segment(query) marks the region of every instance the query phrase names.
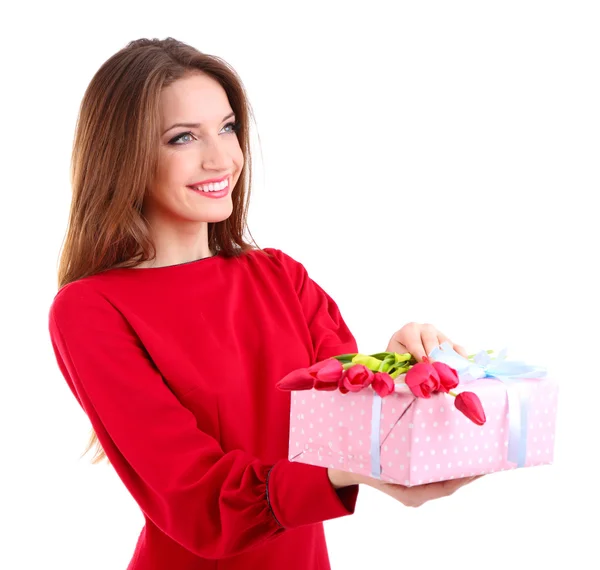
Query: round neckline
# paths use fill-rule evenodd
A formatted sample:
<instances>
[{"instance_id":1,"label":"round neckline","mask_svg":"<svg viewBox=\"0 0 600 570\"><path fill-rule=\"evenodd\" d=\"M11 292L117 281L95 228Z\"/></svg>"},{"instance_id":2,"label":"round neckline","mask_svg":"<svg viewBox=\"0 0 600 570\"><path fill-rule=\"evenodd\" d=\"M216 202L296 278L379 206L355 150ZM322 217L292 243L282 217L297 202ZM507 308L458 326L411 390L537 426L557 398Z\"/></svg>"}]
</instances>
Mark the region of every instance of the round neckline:
<instances>
[{"instance_id":1,"label":"round neckline","mask_svg":"<svg viewBox=\"0 0 600 570\"><path fill-rule=\"evenodd\" d=\"M220 251L210 256L176 264L169 265L156 267L131 267L117 268L114 270L121 270L138 272L149 271L154 271L170 269L197 264L203 261L214 259L219 257L221 252Z\"/></svg>"}]
</instances>

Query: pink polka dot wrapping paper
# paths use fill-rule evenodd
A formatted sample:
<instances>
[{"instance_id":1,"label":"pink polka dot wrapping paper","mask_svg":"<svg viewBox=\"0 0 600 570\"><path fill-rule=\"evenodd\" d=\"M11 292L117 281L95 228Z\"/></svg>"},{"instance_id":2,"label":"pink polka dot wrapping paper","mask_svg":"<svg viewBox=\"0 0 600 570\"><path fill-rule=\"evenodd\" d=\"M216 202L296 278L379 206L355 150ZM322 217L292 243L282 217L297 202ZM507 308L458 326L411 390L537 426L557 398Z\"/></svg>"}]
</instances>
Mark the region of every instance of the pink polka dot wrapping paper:
<instances>
[{"instance_id":1,"label":"pink polka dot wrapping paper","mask_svg":"<svg viewBox=\"0 0 600 570\"><path fill-rule=\"evenodd\" d=\"M482 427L475 424L454 407L454 397L443 393L435 393L428 399L415 397L406 388L381 399L381 414L379 434L379 472L376 476L372 470L371 433L374 391L369 387L359 392L349 392L308 390L291 392L289 460L356 473L408 486L517 468L517 463L509 460L509 408L506 385L496 379L486 377L464 386L460 385L455 391L469 390L478 394L486 414L486 422ZM553 463L558 384L548 377L541 379L520 378L516 388L526 403L526 429L519 444L524 458L523 468ZM521 411L517 409L510 412L517 415Z\"/></svg>"}]
</instances>

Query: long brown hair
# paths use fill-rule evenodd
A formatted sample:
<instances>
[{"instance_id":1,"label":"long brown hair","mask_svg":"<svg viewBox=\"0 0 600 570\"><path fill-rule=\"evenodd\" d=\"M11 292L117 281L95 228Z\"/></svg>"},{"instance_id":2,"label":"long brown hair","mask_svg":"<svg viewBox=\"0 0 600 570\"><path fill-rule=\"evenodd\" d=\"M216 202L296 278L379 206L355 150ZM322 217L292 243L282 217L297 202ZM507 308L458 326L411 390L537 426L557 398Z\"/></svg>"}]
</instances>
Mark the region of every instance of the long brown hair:
<instances>
[{"instance_id":1,"label":"long brown hair","mask_svg":"<svg viewBox=\"0 0 600 570\"><path fill-rule=\"evenodd\" d=\"M157 171L160 128L159 106L161 90L191 73L201 71L219 82L224 89L239 124L238 139L244 158L244 165L232 195L233 211L226 220L208 224L209 249L226 257L238 256L250 250L261 249L243 241L243 232L247 229L247 215L251 182L251 162L249 121L253 114L241 80L229 64L217 56L205 54L186 44L169 37L163 40L142 38L131 42L107 60L94 75L82 99L77 120L71 160L72 199L69 220L58 270L58 289L71 282L116 267L127 268L155 258L156 252L150 237L147 222L141 212L146 189ZM93 429L84 456L96 443L96 452L91 463L98 463L107 457Z\"/></svg>"}]
</instances>

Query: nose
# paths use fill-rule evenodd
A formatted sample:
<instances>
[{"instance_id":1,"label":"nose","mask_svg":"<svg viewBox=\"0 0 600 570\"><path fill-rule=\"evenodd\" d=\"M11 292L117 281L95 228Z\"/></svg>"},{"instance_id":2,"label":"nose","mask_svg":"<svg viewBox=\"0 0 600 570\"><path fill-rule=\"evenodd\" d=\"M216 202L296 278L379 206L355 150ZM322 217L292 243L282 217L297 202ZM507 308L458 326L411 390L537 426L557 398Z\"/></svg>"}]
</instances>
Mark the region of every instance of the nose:
<instances>
[{"instance_id":1,"label":"nose","mask_svg":"<svg viewBox=\"0 0 600 570\"><path fill-rule=\"evenodd\" d=\"M230 167L231 163L231 158L227 150L219 140L209 139L202 150L202 167L207 170L224 170Z\"/></svg>"}]
</instances>

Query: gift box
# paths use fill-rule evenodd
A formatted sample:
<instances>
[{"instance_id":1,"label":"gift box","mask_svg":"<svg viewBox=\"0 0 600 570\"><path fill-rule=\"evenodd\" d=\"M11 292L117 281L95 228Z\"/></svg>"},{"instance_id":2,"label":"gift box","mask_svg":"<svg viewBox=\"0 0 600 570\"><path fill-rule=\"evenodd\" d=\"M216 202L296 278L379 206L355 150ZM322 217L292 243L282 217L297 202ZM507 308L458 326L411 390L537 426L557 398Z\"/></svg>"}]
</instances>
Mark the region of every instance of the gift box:
<instances>
[{"instance_id":1,"label":"gift box","mask_svg":"<svg viewBox=\"0 0 600 570\"><path fill-rule=\"evenodd\" d=\"M348 471L407 486L552 463L553 459L558 386L542 369L509 362L502 358L491 360L480 354L478 363L465 360L458 365L457 354L445 348L432 355L439 361L446 361L458 371L459 383L454 392L468 391L477 394L486 415L485 424L477 425L455 407L453 396L443 392L434 393L428 398L416 397L405 384L398 383L392 393L381 398L371 386L357 392L326 391L314 389L292 391L289 442L289 460Z\"/></svg>"}]
</instances>

